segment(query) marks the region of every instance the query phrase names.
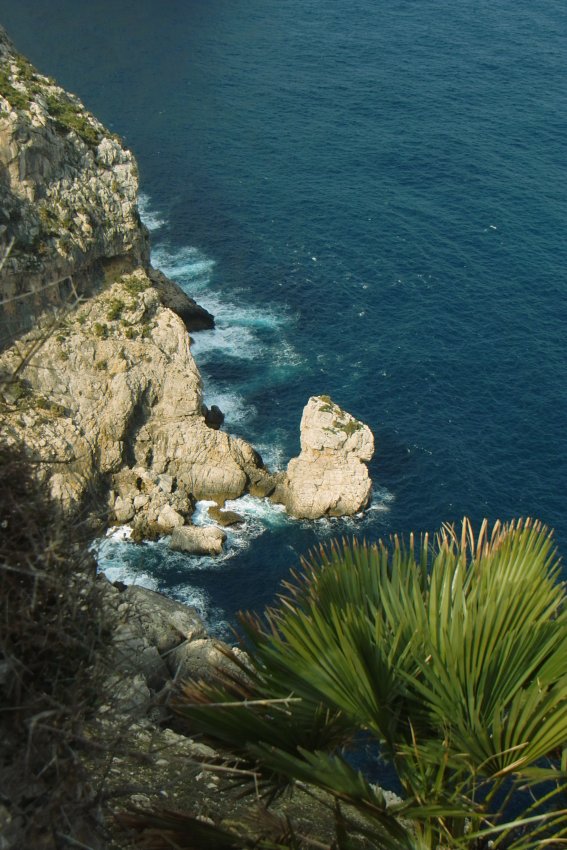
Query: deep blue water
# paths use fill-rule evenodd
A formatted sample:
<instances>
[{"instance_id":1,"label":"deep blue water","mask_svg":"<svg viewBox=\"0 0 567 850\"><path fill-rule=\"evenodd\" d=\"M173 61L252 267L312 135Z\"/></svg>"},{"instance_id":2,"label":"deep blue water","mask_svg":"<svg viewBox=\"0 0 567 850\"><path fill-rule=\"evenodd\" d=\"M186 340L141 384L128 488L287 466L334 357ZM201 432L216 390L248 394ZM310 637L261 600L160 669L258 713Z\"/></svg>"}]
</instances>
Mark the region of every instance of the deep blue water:
<instances>
[{"instance_id":1,"label":"deep blue water","mask_svg":"<svg viewBox=\"0 0 567 850\"><path fill-rule=\"evenodd\" d=\"M140 167L144 215L153 233L154 260L216 314L219 329L195 336L194 352L205 378L206 399L225 409L228 427L258 446L268 461L281 466L297 451L301 411L310 394L325 393L373 427L378 446L371 470L376 489L372 509L362 519L297 523L271 507L246 501L247 529L232 535L228 555L217 561L168 555L163 545L106 547L112 574L146 582L198 604L217 628L241 607L259 607L271 599L282 576L309 547L333 534L355 533L371 538L393 531L433 530L447 520L537 516L554 528L561 551L567 552L566 480L567 382L566 326L567 114L567 7L562 0L478 0L474 3L447 0L245 0L126 0L122 3L21 0L0 10L0 18L21 51L75 93L135 151Z\"/></svg>"}]
</instances>

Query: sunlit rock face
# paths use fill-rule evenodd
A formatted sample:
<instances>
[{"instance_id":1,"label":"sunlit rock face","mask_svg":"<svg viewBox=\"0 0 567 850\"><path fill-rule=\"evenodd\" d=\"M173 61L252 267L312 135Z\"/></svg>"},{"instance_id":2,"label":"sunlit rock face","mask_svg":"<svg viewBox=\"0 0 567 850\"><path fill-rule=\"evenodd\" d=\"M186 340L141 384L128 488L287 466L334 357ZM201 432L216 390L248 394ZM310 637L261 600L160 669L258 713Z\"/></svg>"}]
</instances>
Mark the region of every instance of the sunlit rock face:
<instances>
[{"instance_id":1,"label":"sunlit rock face","mask_svg":"<svg viewBox=\"0 0 567 850\"><path fill-rule=\"evenodd\" d=\"M286 473L276 492L276 499L282 502L292 516L313 519L327 515L332 516L352 515L365 507L370 499L372 485L366 465L374 454L374 440L371 429L338 406L327 396L311 397L303 411L301 423L301 454L289 462Z\"/></svg>"}]
</instances>

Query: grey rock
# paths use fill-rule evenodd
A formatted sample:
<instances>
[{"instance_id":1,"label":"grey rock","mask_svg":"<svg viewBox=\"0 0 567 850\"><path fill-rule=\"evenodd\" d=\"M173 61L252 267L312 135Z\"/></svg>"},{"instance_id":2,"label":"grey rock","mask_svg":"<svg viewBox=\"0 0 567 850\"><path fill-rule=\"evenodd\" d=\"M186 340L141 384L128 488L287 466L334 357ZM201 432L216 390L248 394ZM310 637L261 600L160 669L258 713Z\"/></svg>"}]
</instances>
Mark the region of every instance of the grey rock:
<instances>
[{"instance_id":1,"label":"grey rock","mask_svg":"<svg viewBox=\"0 0 567 850\"><path fill-rule=\"evenodd\" d=\"M217 506L210 506L208 509L208 515L216 522L223 527L227 527L243 523L245 521L243 516L236 512L228 510L223 510Z\"/></svg>"},{"instance_id":2,"label":"grey rock","mask_svg":"<svg viewBox=\"0 0 567 850\"><path fill-rule=\"evenodd\" d=\"M173 485L174 481L172 476L164 473L157 476L157 485L164 493L169 494L173 491Z\"/></svg>"},{"instance_id":3,"label":"grey rock","mask_svg":"<svg viewBox=\"0 0 567 850\"><path fill-rule=\"evenodd\" d=\"M127 715L133 719L147 714L151 706L152 698L144 674L140 672L133 675L125 674L119 672L109 679L107 683L110 695L109 701L113 710L118 714Z\"/></svg>"},{"instance_id":4,"label":"grey rock","mask_svg":"<svg viewBox=\"0 0 567 850\"><path fill-rule=\"evenodd\" d=\"M131 585L120 596L121 604L126 606L126 620L139 626L148 644L156 647L162 655L182 642L201 638L206 634L204 625L196 611L182 603L140 586Z\"/></svg>"},{"instance_id":5,"label":"grey rock","mask_svg":"<svg viewBox=\"0 0 567 850\"><path fill-rule=\"evenodd\" d=\"M166 504L159 513L157 520L158 525L162 527L165 530L171 530L184 524L184 518L168 504Z\"/></svg>"},{"instance_id":6,"label":"grey rock","mask_svg":"<svg viewBox=\"0 0 567 850\"><path fill-rule=\"evenodd\" d=\"M133 503L131 499L118 496L115 500L113 510L116 521L120 523L127 523L134 515L135 511Z\"/></svg>"},{"instance_id":7,"label":"grey rock","mask_svg":"<svg viewBox=\"0 0 567 850\"><path fill-rule=\"evenodd\" d=\"M215 677L215 671L229 671L236 673L240 669L230 659L226 653L235 653L240 659L244 654L239 650L231 649L226 643L210 638L206 638L179 645L168 655L167 662L174 679L178 682L185 680L201 680L212 681Z\"/></svg>"},{"instance_id":8,"label":"grey rock","mask_svg":"<svg viewBox=\"0 0 567 850\"><path fill-rule=\"evenodd\" d=\"M163 305L178 315L184 323L187 330L191 332L203 330L213 329L215 325L213 316L185 293L179 286L169 279L158 270L149 269L149 274L153 284L159 294Z\"/></svg>"}]
</instances>

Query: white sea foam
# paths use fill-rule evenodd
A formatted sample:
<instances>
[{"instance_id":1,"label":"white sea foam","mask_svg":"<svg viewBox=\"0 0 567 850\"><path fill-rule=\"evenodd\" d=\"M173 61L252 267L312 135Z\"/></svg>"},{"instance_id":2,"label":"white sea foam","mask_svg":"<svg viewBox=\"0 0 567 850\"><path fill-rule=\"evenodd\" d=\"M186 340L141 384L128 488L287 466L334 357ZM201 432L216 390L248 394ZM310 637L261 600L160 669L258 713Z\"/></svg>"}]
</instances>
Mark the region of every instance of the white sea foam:
<instances>
[{"instance_id":1,"label":"white sea foam","mask_svg":"<svg viewBox=\"0 0 567 850\"><path fill-rule=\"evenodd\" d=\"M225 509L236 512L242 516L244 520L243 524L226 528L229 545L236 538L247 536L251 532L253 536L259 536L266 528L280 526L290 521L283 506L274 504L267 499L258 499L247 494L239 498L225 501ZM194 524L203 526L217 524L208 514L208 508L217 504L213 501L202 500L197 503L192 519Z\"/></svg>"},{"instance_id":2,"label":"white sea foam","mask_svg":"<svg viewBox=\"0 0 567 850\"><path fill-rule=\"evenodd\" d=\"M167 223L166 219L162 218L161 214L152 207L152 203L150 197L144 193L140 193L138 197L138 207L141 219L150 232L156 231L162 228Z\"/></svg>"},{"instance_id":3,"label":"white sea foam","mask_svg":"<svg viewBox=\"0 0 567 850\"><path fill-rule=\"evenodd\" d=\"M224 551L220 556L199 559L199 568L213 568L226 560L247 549L253 539L257 538L265 532L292 522L281 505L275 505L267 499L259 499L246 495L234 500L228 500L225 504L225 509L237 512L243 517L243 522L237 525L224 528L227 538ZM195 525L205 526L217 524L208 514L208 508L215 505L215 502L203 500L198 502L192 519Z\"/></svg>"},{"instance_id":4,"label":"white sea foam","mask_svg":"<svg viewBox=\"0 0 567 850\"><path fill-rule=\"evenodd\" d=\"M374 485L371 503L366 510L369 511L388 511L392 502L394 501L395 497L392 493L385 488L378 485Z\"/></svg>"},{"instance_id":5,"label":"white sea foam","mask_svg":"<svg viewBox=\"0 0 567 850\"><path fill-rule=\"evenodd\" d=\"M300 520L302 527L306 530L313 528L320 539L325 539L332 536L337 537L360 534L368 523L373 521L372 517L375 512L389 512L391 502L395 499L393 494L376 484L373 488L371 502L367 508L351 516L341 517L324 517L314 520Z\"/></svg>"},{"instance_id":6,"label":"white sea foam","mask_svg":"<svg viewBox=\"0 0 567 850\"><path fill-rule=\"evenodd\" d=\"M239 395L238 393L217 389L212 381L206 379L205 386L204 402L208 406L217 405L224 414L226 426L239 426L254 419L257 415L257 411L254 405L247 404L243 396Z\"/></svg>"},{"instance_id":7,"label":"white sea foam","mask_svg":"<svg viewBox=\"0 0 567 850\"><path fill-rule=\"evenodd\" d=\"M229 624L225 618L225 612L219 607L212 605L210 594L203 589L182 583L168 588L168 596L169 596L195 609L206 625L208 633L216 637L226 639L230 637L231 633L231 629Z\"/></svg>"},{"instance_id":8,"label":"white sea foam","mask_svg":"<svg viewBox=\"0 0 567 850\"><path fill-rule=\"evenodd\" d=\"M181 286L187 294L193 297L198 296L199 303L215 316L215 329L208 331L202 331L195 335L193 342L193 352L200 363L205 363L212 354L220 352L223 356L248 360L264 358L264 360L287 371L296 367L302 361L293 347L282 338L281 328L293 320L285 311L276 312L266 308L226 300L220 293L209 290L211 275L215 262L194 247L173 248L165 244L157 244L152 251L152 263ZM232 298L237 300L238 292L232 292ZM274 331L272 339L265 337Z\"/></svg>"},{"instance_id":9,"label":"white sea foam","mask_svg":"<svg viewBox=\"0 0 567 850\"><path fill-rule=\"evenodd\" d=\"M106 538L112 541L116 542L130 540L132 532L132 528L128 525L118 526L119 527L114 526L108 529L106 533Z\"/></svg>"},{"instance_id":10,"label":"white sea foam","mask_svg":"<svg viewBox=\"0 0 567 850\"><path fill-rule=\"evenodd\" d=\"M156 575L145 570L142 564L132 557L134 553L134 545L129 541L128 536L122 536L113 529L110 534L95 544L94 549L99 571L104 572L110 582L119 581L129 585L136 584L153 590L157 589L158 583ZM119 533L123 529L118 529Z\"/></svg>"},{"instance_id":11,"label":"white sea foam","mask_svg":"<svg viewBox=\"0 0 567 850\"><path fill-rule=\"evenodd\" d=\"M272 433L272 441L269 443L254 443L255 447L260 454L265 465L272 471L278 471L283 470L289 461L289 457L284 450L282 446L286 435L280 431L276 431Z\"/></svg>"},{"instance_id":12,"label":"white sea foam","mask_svg":"<svg viewBox=\"0 0 567 850\"><path fill-rule=\"evenodd\" d=\"M215 264L214 260L207 257L196 248L188 246L180 248L172 248L164 244L157 244L152 249L152 261L153 265L179 284L190 295L207 287L210 282L211 272Z\"/></svg>"}]
</instances>

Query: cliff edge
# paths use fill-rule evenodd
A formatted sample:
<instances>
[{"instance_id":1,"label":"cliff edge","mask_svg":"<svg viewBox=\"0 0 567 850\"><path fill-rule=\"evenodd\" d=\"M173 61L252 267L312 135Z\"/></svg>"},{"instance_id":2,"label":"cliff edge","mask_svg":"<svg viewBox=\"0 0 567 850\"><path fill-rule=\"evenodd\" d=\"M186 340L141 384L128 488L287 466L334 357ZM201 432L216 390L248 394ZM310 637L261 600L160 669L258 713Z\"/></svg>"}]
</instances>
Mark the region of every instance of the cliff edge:
<instances>
[{"instance_id":1,"label":"cliff edge","mask_svg":"<svg viewBox=\"0 0 567 850\"><path fill-rule=\"evenodd\" d=\"M103 286L109 277L141 267L149 268L149 237L137 211L138 173L133 154L84 107L80 100L40 73L18 52L0 27L0 297L1 343L5 344L22 330L33 326L37 314L54 305L69 302L69 298L91 294ZM191 330L214 326L212 317L163 278L158 283L164 303L178 310Z\"/></svg>"},{"instance_id":2,"label":"cliff edge","mask_svg":"<svg viewBox=\"0 0 567 850\"><path fill-rule=\"evenodd\" d=\"M217 429L203 404L201 378L190 351L189 331L214 327L214 318L162 274L150 267L148 234L137 213L138 177L134 157L75 97L38 72L14 47L0 28L0 304L2 344L6 347L0 363L3 390L2 437L8 443L24 442L55 497L67 507L78 501L94 481L103 482L109 492L110 521L137 521L141 536L151 527L154 533L166 533L188 521L196 498L237 498L262 470L261 459L247 443Z\"/></svg>"},{"instance_id":3,"label":"cliff edge","mask_svg":"<svg viewBox=\"0 0 567 850\"><path fill-rule=\"evenodd\" d=\"M258 453L246 442L221 430L222 413L204 407L200 374L191 353L190 332L214 327L214 318L149 263L148 234L137 213L138 179L135 158L75 97L38 72L14 47L0 28L0 349L0 437L6 445L24 444L41 478L48 481L51 493L67 509L75 505L94 484L106 493L110 522L131 524L138 538L174 533L173 545L191 553L218 552L226 536L222 530L208 531L206 539L187 528L197 499L213 499L220 505L247 492L283 502L292 516L312 518L356 513L368 503L371 483L364 463L373 453L370 430L325 398L310 401L302 422L302 455L290 463L287 474L267 472Z\"/></svg>"}]
</instances>

